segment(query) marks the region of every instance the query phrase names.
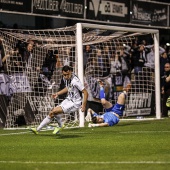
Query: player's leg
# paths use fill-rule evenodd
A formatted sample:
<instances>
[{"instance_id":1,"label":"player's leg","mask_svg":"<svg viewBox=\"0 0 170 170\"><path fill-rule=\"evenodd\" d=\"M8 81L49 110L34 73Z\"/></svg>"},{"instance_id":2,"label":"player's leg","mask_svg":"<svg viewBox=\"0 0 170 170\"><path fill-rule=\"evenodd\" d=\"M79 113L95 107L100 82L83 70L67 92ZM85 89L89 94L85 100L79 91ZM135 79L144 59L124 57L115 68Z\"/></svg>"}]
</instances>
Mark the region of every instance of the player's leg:
<instances>
[{"instance_id":1,"label":"player's leg","mask_svg":"<svg viewBox=\"0 0 170 170\"><path fill-rule=\"evenodd\" d=\"M48 116L45 116L47 117L43 119L43 120L37 128L31 128L31 131L36 134L38 134L39 131L45 126L49 124L54 117L54 115L63 113L63 111L61 107L62 106L56 106L58 107L54 107L50 112Z\"/></svg>"},{"instance_id":2,"label":"player's leg","mask_svg":"<svg viewBox=\"0 0 170 170\"><path fill-rule=\"evenodd\" d=\"M120 104L125 104L125 99L126 101L127 94L130 90L131 88L131 84L130 80L125 82L124 83L123 92L121 93L120 94L118 97L117 103Z\"/></svg>"},{"instance_id":3,"label":"player's leg","mask_svg":"<svg viewBox=\"0 0 170 170\"><path fill-rule=\"evenodd\" d=\"M63 124L62 119L62 114L59 114L55 116L55 120L56 119L59 126L60 127L62 127Z\"/></svg>"},{"instance_id":4,"label":"player's leg","mask_svg":"<svg viewBox=\"0 0 170 170\"><path fill-rule=\"evenodd\" d=\"M122 104L126 103L125 102L125 100L127 96L127 94L130 90L132 85L129 77L127 76L124 77L123 88L123 92L119 94L118 98L117 103Z\"/></svg>"},{"instance_id":5,"label":"player's leg","mask_svg":"<svg viewBox=\"0 0 170 170\"><path fill-rule=\"evenodd\" d=\"M105 93L104 89L103 85L104 87L103 82L99 81L98 80L100 87L100 99L102 104L105 109L108 109L112 107L113 106L112 103L111 103L105 99Z\"/></svg>"},{"instance_id":6,"label":"player's leg","mask_svg":"<svg viewBox=\"0 0 170 170\"><path fill-rule=\"evenodd\" d=\"M70 100L66 99L59 105L62 109L63 111L63 113L67 113L68 114L74 112L76 112L81 105L81 102L80 105L75 105L75 103ZM63 123L62 122L62 126L60 127L56 127L53 132L53 134L57 134L65 127Z\"/></svg>"},{"instance_id":7,"label":"player's leg","mask_svg":"<svg viewBox=\"0 0 170 170\"><path fill-rule=\"evenodd\" d=\"M37 129L37 131L40 131L42 128L50 123L54 117L54 115L63 113L63 111L61 107L59 106L55 107L54 106L53 110L51 110L49 114L40 124Z\"/></svg>"}]
</instances>

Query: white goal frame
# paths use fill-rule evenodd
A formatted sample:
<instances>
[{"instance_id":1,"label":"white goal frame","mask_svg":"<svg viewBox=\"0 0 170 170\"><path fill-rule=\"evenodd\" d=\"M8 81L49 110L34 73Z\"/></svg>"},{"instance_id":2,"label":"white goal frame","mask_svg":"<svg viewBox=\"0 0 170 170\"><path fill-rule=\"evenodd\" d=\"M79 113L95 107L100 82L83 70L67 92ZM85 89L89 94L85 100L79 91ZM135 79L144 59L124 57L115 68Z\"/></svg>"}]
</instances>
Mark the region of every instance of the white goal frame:
<instances>
[{"instance_id":1,"label":"white goal frame","mask_svg":"<svg viewBox=\"0 0 170 170\"><path fill-rule=\"evenodd\" d=\"M7 69L7 72L10 76L14 68L19 68L16 66L12 67L13 61L15 61L19 52L15 51L14 50L19 40L23 43L27 42L27 40L31 40L37 42L33 51L34 60L31 61L31 66L35 69L25 69L24 65L21 72L16 70L16 74L9 84L20 80L19 85L24 84L25 89L14 87L9 95L10 85L3 94L7 94L11 99L10 104L7 108L7 117L5 127L8 128L19 127L15 120L20 116L25 116L26 124L37 125L44 117L47 113L55 104L50 97L53 90L58 91L59 83L61 72L61 66L58 66L51 80L55 80L56 84L52 85L54 82L50 82L45 79L42 80L46 87L45 86L46 92L42 91L41 86L37 85L40 71L35 71L36 66L43 67L43 63L48 52L48 50L61 50L56 52L63 62L62 66L66 65L64 61L66 56L72 64L73 71L80 79L89 93L89 101L95 101L99 102L99 89L95 83L98 78L107 78L107 84L109 81L111 89L109 92L114 98L110 97L109 100L115 103L120 92L123 88L122 83L120 88L114 91L115 85L109 80L113 80L112 73L107 70L109 73L105 74L98 72L98 66L95 68L97 72L93 75L94 67L90 65L91 60L88 61L86 65L84 65L84 47L87 45L94 45L95 47L90 54L91 58L96 58L96 51L110 44L111 46L110 52L114 55L113 53L120 49L125 45L130 45L135 38L139 36L149 36L146 38L152 38L154 40L155 56L155 71L154 69L155 76L146 75L148 79L145 82L145 72L147 71L142 70L142 87L135 86L132 88L133 92L127 101L127 109L125 109L124 116L134 116L143 114L148 115L151 113L152 108L156 114L156 119L161 119L160 80L159 46L159 31L155 29L149 29L133 28L113 26L85 23L78 23L75 25L70 27L42 30L13 30L3 29L0 31L0 35L3 41L5 53ZM80 111L72 115L64 115L63 119L68 121L68 128L75 127L85 127L85 113ZM139 104L136 102L144 102L145 99L145 104L148 104L148 108ZM154 109L149 106L151 103L151 99L154 99ZM29 118L28 116L30 108L34 118ZM67 47L72 50L70 54L66 53ZM62 99L57 99L56 103L60 103ZM145 83L147 86L147 91L145 94ZM34 88L36 84L38 88L36 92ZM37 99L37 92L41 94L43 98L39 95ZM110 60L103 61L107 64ZM156 98L151 98L153 94ZM32 107L32 102L34 102L34 107ZM105 69L109 66L104 65ZM30 81L25 78L31 78ZM34 90L30 90L32 86ZM37 102L36 100L40 101L43 103ZM121 82L124 82L123 77ZM133 81L138 80L134 78ZM132 83L132 85L136 85L137 84ZM62 49L64 53L61 53ZM55 119L53 123L56 123ZM3 82L6 83L5 79ZM26 105L28 101L28 106Z\"/></svg>"},{"instance_id":2,"label":"white goal frame","mask_svg":"<svg viewBox=\"0 0 170 170\"><path fill-rule=\"evenodd\" d=\"M155 107L156 115L156 119L160 119L161 117L161 105L160 100L161 102L160 93L160 73L159 48L159 30L153 29L149 29L133 28L125 27L111 26L94 24L82 23L77 23L76 26L76 43L77 49L78 67L78 75L82 83L83 81L84 83L83 77L84 79L83 70L83 42L82 38L81 38L83 34L82 31L83 28L87 28L100 29L118 31L124 31L126 30L127 32L146 33L151 34L153 35L155 52L155 99L156 97L155 101L156 109ZM84 114L80 113L80 127L84 127Z\"/></svg>"}]
</instances>

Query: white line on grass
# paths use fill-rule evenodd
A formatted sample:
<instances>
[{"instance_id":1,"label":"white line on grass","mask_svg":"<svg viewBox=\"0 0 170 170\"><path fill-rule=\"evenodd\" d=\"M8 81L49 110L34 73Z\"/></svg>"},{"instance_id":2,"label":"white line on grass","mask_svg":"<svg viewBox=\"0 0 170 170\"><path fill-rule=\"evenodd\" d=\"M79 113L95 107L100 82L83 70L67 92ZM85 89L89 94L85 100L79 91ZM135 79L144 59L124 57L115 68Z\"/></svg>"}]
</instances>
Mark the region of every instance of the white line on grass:
<instances>
[{"instance_id":1,"label":"white line on grass","mask_svg":"<svg viewBox=\"0 0 170 170\"><path fill-rule=\"evenodd\" d=\"M44 162L28 161L24 161L26 162L20 161L0 161L0 163L16 164L170 164L170 162L158 161L121 161L105 162L93 162L87 161L81 162L83 161L78 162L70 161L62 162L64 161L60 162Z\"/></svg>"},{"instance_id":2,"label":"white line on grass","mask_svg":"<svg viewBox=\"0 0 170 170\"><path fill-rule=\"evenodd\" d=\"M125 132L122 131L118 133L134 134L141 133L170 133L170 131L123 131ZM20 132L12 133L0 134L0 136L9 136L14 135L29 134L34 134L30 131L26 131L28 132ZM64 132L61 134L90 134L93 132ZM50 131L48 130L41 130L44 131Z\"/></svg>"},{"instance_id":3,"label":"white line on grass","mask_svg":"<svg viewBox=\"0 0 170 170\"><path fill-rule=\"evenodd\" d=\"M31 132L18 132L16 133L10 133L4 134L0 134L0 136L5 136L16 135L29 133Z\"/></svg>"},{"instance_id":4,"label":"white line on grass","mask_svg":"<svg viewBox=\"0 0 170 170\"><path fill-rule=\"evenodd\" d=\"M30 133L30 134L35 135L30 131L26 131L28 132L20 132L12 133L0 134L0 136L5 136L18 135ZM61 133L64 134L89 134L92 132L63 132L65 133ZM41 130L44 131L50 131L48 130Z\"/></svg>"},{"instance_id":5,"label":"white line on grass","mask_svg":"<svg viewBox=\"0 0 170 170\"><path fill-rule=\"evenodd\" d=\"M118 132L121 133L170 133L170 131L126 131L124 132Z\"/></svg>"},{"instance_id":6,"label":"white line on grass","mask_svg":"<svg viewBox=\"0 0 170 170\"><path fill-rule=\"evenodd\" d=\"M139 118L123 118L119 120L121 121L146 121L155 120L159 120L161 119L153 118L143 118L145 117L141 118L137 119ZM165 118L160 118L163 119Z\"/></svg>"}]
</instances>

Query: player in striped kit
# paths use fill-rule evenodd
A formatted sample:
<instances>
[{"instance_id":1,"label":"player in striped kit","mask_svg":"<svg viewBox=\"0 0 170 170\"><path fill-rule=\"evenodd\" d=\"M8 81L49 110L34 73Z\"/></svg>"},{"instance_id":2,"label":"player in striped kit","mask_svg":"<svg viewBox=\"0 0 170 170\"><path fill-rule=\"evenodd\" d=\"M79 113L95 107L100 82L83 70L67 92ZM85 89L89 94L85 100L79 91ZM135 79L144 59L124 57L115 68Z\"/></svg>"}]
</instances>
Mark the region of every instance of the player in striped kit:
<instances>
[{"instance_id":1,"label":"player in striped kit","mask_svg":"<svg viewBox=\"0 0 170 170\"><path fill-rule=\"evenodd\" d=\"M128 81L128 84L126 84L123 91L118 97L117 103L114 105L105 99L105 95L104 91L103 84L100 80L99 82L100 86L100 96L101 102L103 106L105 109L105 111L103 115L100 115L96 113L91 109L89 107L88 112L86 117L86 121L91 121L92 119L93 124L91 123L89 123L88 127L92 127L103 126L101 127L107 126L111 126L116 125L119 121L120 116L123 116L123 112L125 108L125 100L128 92L131 86L131 85Z\"/></svg>"},{"instance_id":2,"label":"player in striped kit","mask_svg":"<svg viewBox=\"0 0 170 170\"><path fill-rule=\"evenodd\" d=\"M82 112L86 111L85 110L88 96L88 92L80 81L80 79L74 74L72 72L70 67L66 65L62 68L62 72L65 84L66 87L63 89L52 95L53 98L57 98L58 96L66 93L68 94L65 100L60 104L52 109L49 113L47 117L43 120L37 128L31 128L31 131L36 134L45 126L49 124L54 117L55 116L57 116L57 120L59 124L62 127L57 128L57 127L54 129L53 134L57 134L64 126L65 125L62 125L60 120L61 120L59 116L63 113L71 113L77 111L80 107ZM83 100L82 102L82 97L81 93L83 93Z\"/></svg>"}]
</instances>

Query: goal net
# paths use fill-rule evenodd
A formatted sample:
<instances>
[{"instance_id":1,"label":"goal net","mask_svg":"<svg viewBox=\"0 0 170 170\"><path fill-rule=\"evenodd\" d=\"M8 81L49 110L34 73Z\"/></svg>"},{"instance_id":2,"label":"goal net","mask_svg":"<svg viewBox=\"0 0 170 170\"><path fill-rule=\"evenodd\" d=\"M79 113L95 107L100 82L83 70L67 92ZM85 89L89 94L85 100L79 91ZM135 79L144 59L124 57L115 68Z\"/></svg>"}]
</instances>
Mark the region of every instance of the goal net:
<instances>
[{"instance_id":1,"label":"goal net","mask_svg":"<svg viewBox=\"0 0 170 170\"><path fill-rule=\"evenodd\" d=\"M53 107L58 105L67 96L60 96L55 101L51 97L52 94L65 87L62 77L62 73L61 70L64 65L70 65L75 73L77 72L76 58L75 51L75 46L76 26L58 29L40 30L15 30L3 29L0 31L0 35L3 45L4 52L3 63L4 61L5 72L1 74L2 79L1 86L1 94L8 96L9 100L9 105L7 109L5 128L11 128L16 127L21 124L25 124L31 126L35 126L39 125L42 120L47 116L49 112ZM80 121L78 112L68 114L64 114L60 115L67 128L68 127L79 127ZM55 117L51 124L55 126L58 125L57 119Z\"/></svg>"},{"instance_id":2,"label":"goal net","mask_svg":"<svg viewBox=\"0 0 170 170\"><path fill-rule=\"evenodd\" d=\"M106 98L115 104L118 96L126 85L130 83L131 84L131 88L126 100L126 106L124 114L124 117L129 116L151 115L157 118L161 118L160 103L160 87L159 56L161 52L159 50L159 34L158 30L144 29L133 28L117 27L103 25L87 24L82 24L78 27L83 38L78 40L77 42L79 46L78 51L78 59L82 56L84 73L84 81L87 86L88 91L90 95L89 97L89 101L99 101L99 86L97 82L98 78L105 82L105 86ZM85 47L84 48L83 55L81 53L81 46ZM138 64L142 61L142 63Z\"/></svg>"},{"instance_id":3,"label":"goal net","mask_svg":"<svg viewBox=\"0 0 170 170\"><path fill-rule=\"evenodd\" d=\"M153 108L157 118L160 118L159 67L159 56L158 45L159 35L157 30L128 28L90 24L83 24L79 23L74 26L62 28L42 30L18 30L0 29L0 38L2 41L4 52L3 60L5 71L0 74L1 79L0 88L1 94L8 96L9 100L7 111L5 127L10 128L16 127L23 123L21 119L23 117L26 125L36 126L43 120L51 109L63 100L66 96L61 96L55 101L51 98L51 94L63 88L64 84L62 79L61 68L65 65L70 65L74 73L78 75L80 79L84 84L89 93L88 101L92 101L99 102L99 91L97 79L101 79L105 82L105 86L107 98L114 104L118 95L123 88L123 85L129 82L132 84L131 90L128 96L125 112L125 116L140 115L150 115ZM154 69L147 64L136 74L131 64L132 51L130 50L136 40L141 37L148 37L152 38L155 49L155 54ZM84 114L74 113L61 115L63 121L67 127L75 127L84 126ZM55 117L51 124L58 125ZM156 89L157 95L154 94Z\"/></svg>"}]
</instances>

